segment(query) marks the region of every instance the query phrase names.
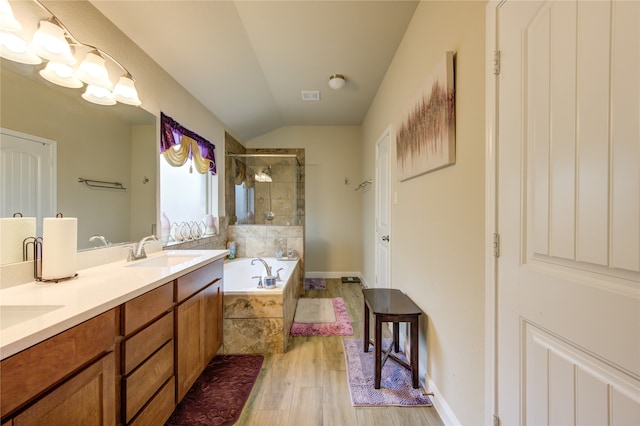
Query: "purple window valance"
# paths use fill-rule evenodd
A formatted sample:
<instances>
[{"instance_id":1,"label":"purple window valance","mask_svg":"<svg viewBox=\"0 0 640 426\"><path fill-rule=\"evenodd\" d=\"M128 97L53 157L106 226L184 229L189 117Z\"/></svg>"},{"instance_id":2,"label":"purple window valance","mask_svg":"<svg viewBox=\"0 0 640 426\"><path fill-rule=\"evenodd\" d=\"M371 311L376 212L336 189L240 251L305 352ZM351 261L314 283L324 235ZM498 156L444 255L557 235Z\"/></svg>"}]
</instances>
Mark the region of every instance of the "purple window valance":
<instances>
[{"instance_id":1,"label":"purple window valance","mask_svg":"<svg viewBox=\"0 0 640 426\"><path fill-rule=\"evenodd\" d=\"M200 155L210 161L209 170L212 175L216 175L217 171L215 157L215 145L194 132L185 128L172 118L161 112L161 133L160 148L163 153L175 145L180 143L182 136L186 136L196 141L200 151ZM192 154L190 151L189 158L192 158Z\"/></svg>"}]
</instances>

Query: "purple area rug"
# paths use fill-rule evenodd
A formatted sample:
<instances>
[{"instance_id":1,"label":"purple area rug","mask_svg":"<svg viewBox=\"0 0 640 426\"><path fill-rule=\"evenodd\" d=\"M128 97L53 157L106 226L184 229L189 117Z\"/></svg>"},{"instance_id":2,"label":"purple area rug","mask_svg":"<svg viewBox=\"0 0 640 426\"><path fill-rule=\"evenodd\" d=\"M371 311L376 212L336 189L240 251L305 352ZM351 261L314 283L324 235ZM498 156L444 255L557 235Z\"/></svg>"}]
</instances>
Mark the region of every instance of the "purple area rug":
<instances>
[{"instance_id":1,"label":"purple area rug","mask_svg":"<svg viewBox=\"0 0 640 426\"><path fill-rule=\"evenodd\" d=\"M304 289L307 290L325 290L326 288L326 282L324 278L305 278L304 281Z\"/></svg>"},{"instance_id":2,"label":"purple area rug","mask_svg":"<svg viewBox=\"0 0 640 426\"><path fill-rule=\"evenodd\" d=\"M293 323L291 329L291 336L346 336L353 335L353 330L345 303L342 298L337 297L332 299L336 320L334 323Z\"/></svg>"},{"instance_id":3,"label":"purple area rug","mask_svg":"<svg viewBox=\"0 0 640 426\"><path fill-rule=\"evenodd\" d=\"M412 388L411 372L389 358L384 365L381 372L381 389L374 389L374 361L373 345L368 352L363 352L363 339L345 339L343 342L351 400L353 406L432 406L431 401L421 388L417 389ZM392 339L388 339L383 343L383 348L387 347ZM402 359L406 359L400 354L396 354Z\"/></svg>"},{"instance_id":4,"label":"purple area rug","mask_svg":"<svg viewBox=\"0 0 640 426\"><path fill-rule=\"evenodd\" d=\"M214 426L233 425L239 417L247 400L262 366L264 356L254 354L245 355L219 355L214 357L177 407L165 425L201 425Z\"/></svg>"}]
</instances>

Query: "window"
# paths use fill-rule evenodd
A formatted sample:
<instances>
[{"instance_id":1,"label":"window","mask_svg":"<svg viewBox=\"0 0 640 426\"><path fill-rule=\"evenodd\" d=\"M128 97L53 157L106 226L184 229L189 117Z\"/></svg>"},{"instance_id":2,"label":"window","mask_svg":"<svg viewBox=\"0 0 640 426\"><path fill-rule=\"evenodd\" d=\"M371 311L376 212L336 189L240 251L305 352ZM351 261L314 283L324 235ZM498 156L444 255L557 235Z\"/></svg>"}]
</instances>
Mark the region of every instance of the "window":
<instances>
[{"instance_id":1,"label":"window","mask_svg":"<svg viewBox=\"0 0 640 426\"><path fill-rule=\"evenodd\" d=\"M218 178L216 173L215 152L215 146L197 134L183 127L173 119L161 113L161 127L160 192L160 205L162 214L168 218L171 225L185 223L190 224L197 223L204 228L204 219L207 214L218 216Z\"/></svg>"}]
</instances>

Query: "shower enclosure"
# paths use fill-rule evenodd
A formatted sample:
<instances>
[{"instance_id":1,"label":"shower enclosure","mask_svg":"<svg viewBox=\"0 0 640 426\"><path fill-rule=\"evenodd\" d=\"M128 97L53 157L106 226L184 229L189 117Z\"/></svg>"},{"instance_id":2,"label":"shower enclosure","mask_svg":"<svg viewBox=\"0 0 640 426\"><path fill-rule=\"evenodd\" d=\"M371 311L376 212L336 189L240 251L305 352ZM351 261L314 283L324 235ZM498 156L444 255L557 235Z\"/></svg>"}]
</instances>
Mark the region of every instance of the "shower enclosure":
<instances>
[{"instance_id":1,"label":"shower enclosure","mask_svg":"<svg viewBox=\"0 0 640 426\"><path fill-rule=\"evenodd\" d=\"M296 154L228 154L232 161L231 172L234 176L235 192L235 224L290 225L304 225L304 173Z\"/></svg>"}]
</instances>

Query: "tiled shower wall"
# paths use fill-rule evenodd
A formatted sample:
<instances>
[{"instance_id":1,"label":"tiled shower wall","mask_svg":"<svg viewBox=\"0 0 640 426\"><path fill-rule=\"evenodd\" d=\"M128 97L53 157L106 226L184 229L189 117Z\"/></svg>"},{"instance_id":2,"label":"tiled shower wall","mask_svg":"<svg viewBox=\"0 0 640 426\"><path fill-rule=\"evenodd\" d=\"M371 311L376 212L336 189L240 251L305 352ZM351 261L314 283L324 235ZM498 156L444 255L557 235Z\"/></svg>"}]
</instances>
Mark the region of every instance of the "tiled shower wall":
<instances>
[{"instance_id":1,"label":"tiled shower wall","mask_svg":"<svg viewBox=\"0 0 640 426\"><path fill-rule=\"evenodd\" d=\"M285 251L288 248L293 248L296 252L297 256L303 261L304 257L304 226L250 225L229 225L227 233L227 237L228 241L235 241L238 246L237 257L275 257L275 250L281 250Z\"/></svg>"},{"instance_id":2,"label":"tiled shower wall","mask_svg":"<svg viewBox=\"0 0 640 426\"><path fill-rule=\"evenodd\" d=\"M283 225L304 225L305 221L305 149L267 148L247 149L232 136L225 132L225 154L224 158L226 170L225 177L225 215L228 219L228 224L237 225L235 191L236 162L231 154L263 154L296 155L299 164L298 177L292 175L288 177L280 176L275 178L274 185L270 186L271 192L272 209L277 215L272 224ZM265 210L265 203L269 198L264 192L267 187L263 184L256 185L254 221L258 223L265 223L263 214ZM292 211L295 205L296 212ZM290 185L284 184L290 181Z\"/></svg>"}]
</instances>

